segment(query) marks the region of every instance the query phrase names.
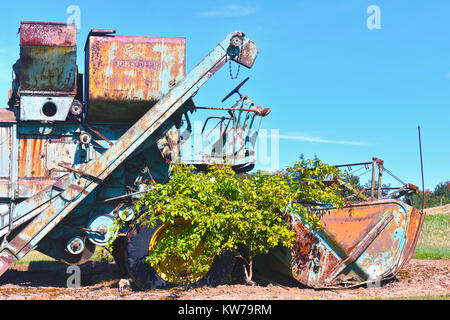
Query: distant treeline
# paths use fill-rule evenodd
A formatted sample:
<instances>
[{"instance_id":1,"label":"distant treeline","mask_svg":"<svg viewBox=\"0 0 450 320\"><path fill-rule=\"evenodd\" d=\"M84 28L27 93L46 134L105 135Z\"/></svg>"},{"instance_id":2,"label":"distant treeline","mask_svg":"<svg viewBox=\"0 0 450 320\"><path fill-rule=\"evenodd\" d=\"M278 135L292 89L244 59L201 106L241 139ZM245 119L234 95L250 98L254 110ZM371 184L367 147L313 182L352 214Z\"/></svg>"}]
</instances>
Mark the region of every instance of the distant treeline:
<instances>
[{"instance_id":1,"label":"distant treeline","mask_svg":"<svg viewBox=\"0 0 450 320\"><path fill-rule=\"evenodd\" d=\"M412 202L414 207L421 208L424 194L425 196L424 208L428 208L445 205L450 203L450 181L445 181L447 182L442 182L437 185L433 191L427 189L424 193L420 191L416 194L412 196Z\"/></svg>"}]
</instances>

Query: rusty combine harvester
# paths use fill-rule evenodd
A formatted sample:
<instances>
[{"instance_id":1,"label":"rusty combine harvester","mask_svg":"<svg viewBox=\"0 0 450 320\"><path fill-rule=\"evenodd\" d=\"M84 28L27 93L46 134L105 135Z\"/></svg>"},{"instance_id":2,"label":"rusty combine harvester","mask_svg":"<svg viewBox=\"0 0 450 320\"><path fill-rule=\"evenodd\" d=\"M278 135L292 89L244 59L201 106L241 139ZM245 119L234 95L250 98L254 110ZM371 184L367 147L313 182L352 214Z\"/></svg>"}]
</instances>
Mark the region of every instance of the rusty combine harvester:
<instances>
[{"instance_id":1,"label":"rusty combine harvester","mask_svg":"<svg viewBox=\"0 0 450 320\"><path fill-rule=\"evenodd\" d=\"M239 99L229 108L204 108L195 105L193 98L202 85L227 63L237 63L248 68L252 68L258 53L257 45L241 32L232 32L187 74L185 68L185 38L166 37L120 36L113 30L91 30L85 44L85 72L80 74L76 63L77 51L77 34L75 25L62 23L22 22L20 26L20 58L13 67L14 77L7 108L0 109L0 238L0 275L31 251L36 250L67 264L77 265L88 261L98 246L105 246L112 235L111 227L117 217L129 221L136 218L125 214L126 210L146 189L148 180L163 183L169 179L169 163L190 163L203 170L212 162L229 162L237 173L252 170L256 160L254 149L261 120L271 111L255 105L250 98L239 92L246 79L226 96L222 102L236 94ZM371 200L353 204L341 210L332 210L323 217L325 231L313 231L297 217L291 217L297 236L294 248L288 255L290 275L305 285L318 287L347 282L351 279L360 282L393 274L412 256L423 219L416 210L398 200L373 198L373 190ZM113 255L120 269L143 288L162 288L176 283L144 262L151 243L155 237L155 231L137 227L116 239ZM215 258L208 272L197 281L209 284L220 283L233 267L233 258L226 254ZM201 128L191 124L190 115L204 109L222 112L226 115L208 117Z\"/></svg>"}]
</instances>

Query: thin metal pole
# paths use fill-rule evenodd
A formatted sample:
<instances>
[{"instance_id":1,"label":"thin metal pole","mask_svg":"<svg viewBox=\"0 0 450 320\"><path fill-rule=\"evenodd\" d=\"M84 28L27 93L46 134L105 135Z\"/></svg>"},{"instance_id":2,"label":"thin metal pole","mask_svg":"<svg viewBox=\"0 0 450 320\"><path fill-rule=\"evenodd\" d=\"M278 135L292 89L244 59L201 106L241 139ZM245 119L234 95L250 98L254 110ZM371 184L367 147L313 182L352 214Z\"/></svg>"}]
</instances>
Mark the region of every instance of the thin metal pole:
<instances>
[{"instance_id":1,"label":"thin metal pole","mask_svg":"<svg viewBox=\"0 0 450 320\"><path fill-rule=\"evenodd\" d=\"M376 166L376 162L374 159L372 162L372 173L371 190L371 198L375 197L374 196L375 184L375 178Z\"/></svg>"},{"instance_id":2,"label":"thin metal pole","mask_svg":"<svg viewBox=\"0 0 450 320\"><path fill-rule=\"evenodd\" d=\"M378 163L379 175L378 179L378 183L377 198L380 199L381 197L382 180L383 167L383 163Z\"/></svg>"},{"instance_id":3,"label":"thin metal pole","mask_svg":"<svg viewBox=\"0 0 450 320\"><path fill-rule=\"evenodd\" d=\"M421 215L422 215L424 211L425 195L424 182L423 165L422 153L421 138L420 126L418 126L419 144L420 158L421 166L422 184L423 195L422 200L422 208Z\"/></svg>"}]
</instances>

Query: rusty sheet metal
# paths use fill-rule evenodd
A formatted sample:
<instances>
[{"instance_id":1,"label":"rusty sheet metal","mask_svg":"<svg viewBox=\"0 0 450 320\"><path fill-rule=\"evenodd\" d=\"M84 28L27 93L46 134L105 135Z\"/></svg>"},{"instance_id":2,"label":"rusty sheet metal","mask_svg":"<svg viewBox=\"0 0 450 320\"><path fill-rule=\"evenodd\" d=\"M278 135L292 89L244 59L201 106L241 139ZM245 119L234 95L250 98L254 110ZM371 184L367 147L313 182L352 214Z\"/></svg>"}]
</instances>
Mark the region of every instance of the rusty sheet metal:
<instances>
[{"instance_id":1,"label":"rusty sheet metal","mask_svg":"<svg viewBox=\"0 0 450 320\"><path fill-rule=\"evenodd\" d=\"M382 200L370 202L358 203L338 210L334 209L320 218L324 226L323 230L314 230L296 216L290 216L291 223L296 234L296 238L291 250L291 271L294 278L304 285L317 288L330 287L338 285L356 285L369 281L381 281L396 274L399 270L411 257L414 251L423 218L417 210L397 200Z\"/></svg>"},{"instance_id":2,"label":"rusty sheet metal","mask_svg":"<svg viewBox=\"0 0 450 320\"><path fill-rule=\"evenodd\" d=\"M68 172L67 170L57 165L61 160L73 166L81 164L80 156L79 143L77 138L73 136L45 135L39 134L22 134L16 142L18 145L18 153L17 157L18 165L17 194L18 198L27 198L41 191L54 183L58 177Z\"/></svg>"},{"instance_id":3,"label":"rusty sheet metal","mask_svg":"<svg viewBox=\"0 0 450 320\"><path fill-rule=\"evenodd\" d=\"M255 61L258 54L258 48L254 42L250 41L246 43L245 44L242 48L239 56L234 59L235 61L248 68L252 67Z\"/></svg>"},{"instance_id":4,"label":"rusty sheet metal","mask_svg":"<svg viewBox=\"0 0 450 320\"><path fill-rule=\"evenodd\" d=\"M76 46L77 40L77 32L75 24L44 22L22 21L20 28L20 45L43 46Z\"/></svg>"},{"instance_id":5,"label":"rusty sheet metal","mask_svg":"<svg viewBox=\"0 0 450 320\"><path fill-rule=\"evenodd\" d=\"M35 91L33 92L21 92L20 101L20 120L25 121L65 121L69 112L71 106L73 102L73 95L61 96L53 96L60 93L52 92L45 96L46 95L41 96L37 94L41 94L44 91Z\"/></svg>"},{"instance_id":6,"label":"rusty sheet metal","mask_svg":"<svg viewBox=\"0 0 450 320\"><path fill-rule=\"evenodd\" d=\"M17 121L16 117L16 113L14 109L0 108L0 123L4 124L7 123L16 123Z\"/></svg>"},{"instance_id":7,"label":"rusty sheet metal","mask_svg":"<svg viewBox=\"0 0 450 320\"><path fill-rule=\"evenodd\" d=\"M52 185L56 182L57 178L51 178L40 177L36 178L20 178L17 180L18 190L18 198L26 198L30 197L48 187Z\"/></svg>"},{"instance_id":8,"label":"rusty sheet metal","mask_svg":"<svg viewBox=\"0 0 450 320\"><path fill-rule=\"evenodd\" d=\"M20 57L20 68L18 76L20 81L20 92L37 91L64 92L75 95L76 91L77 68L76 65L76 25L57 23L27 22L22 22L20 30L21 34Z\"/></svg>"},{"instance_id":9,"label":"rusty sheet metal","mask_svg":"<svg viewBox=\"0 0 450 320\"><path fill-rule=\"evenodd\" d=\"M80 164L79 143L78 138L74 136L32 135L22 135L19 141L19 152L18 154L19 168L18 178L44 178L44 180L51 177L55 178L59 176L58 171L66 171L57 164L62 161L71 165Z\"/></svg>"},{"instance_id":10,"label":"rusty sheet metal","mask_svg":"<svg viewBox=\"0 0 450 320\"><path fill-rule=\"evenodd\" d=\"M18 198L28 198L50 186L56 182L57 178L69 171L58 164L63 162L76 169L80 165L98 157L108 148L109 144L101 138L95 137L94 141L87 147L81 147L78 136L81 131L79 125L69 124L55 124L51 126L33 123L18 127L18 139L12 141L11 137L14 127L8 121L0 130L0 198L10 198L11 178L10 174L12 161L11 147L14 142L17 147L15 158L18 163L17 170L17 177L15 186ZM110 140L116 141L131 125L121 126L105 124L96 128L108 136ZM12 119L8 113L8 119Z\"/></svg>"},{"instance_id":11,"label":"rusty sheet metal","mask_svg":"<svg viewBox=\"0 0 450 320\"><path fill-rule=\"evenodd\" d=\"M0 198L8 199L11 195L11 185L12 179L11 174L13 162L13 156L14 152L13 145L17 143L14 138L16 137L15 133L16 129L16 115L15 111L10 109L0 108ZM2 226L1 222L0 226Z\"/></svg>"},{"instance_id":12,"label":"rusty sheet metal","mask_svg":"<svg viewBox=\"0 0 450 320\"><path fill-rule=\"evenodd\" d=\"M11 126L2 126L0 129L0 198L9 198L10 194L10 190L11 180L10 182L12 148L11 131L14 128Z\"/></svg>"},{"instance_id":13,"label":"rusty sheet metal","mask_svg":"<svg viewBox=\"0 0 450 320\"><path fill-rule=\"evenodd\" d=\"M86 65L89 69L85 73L88 78L88 105L87 118L91 121L136 121L153 105L177 82L185 76L185 38L128 36L92 36L88 37L88 44L86 54Z\"/></svg>"},{"instance_id":14,"label":"rusty sheet metal","mask_svg":"<svg viewBox=\"0 0 450 320\"><path fill-rule=\"evenodd\" d=\"M47 139L41 136L28 136L19 140L19 152L18 156L19 166L19 178L23 178L44 177L48 177L48 173L45 167L45 143Z\"/></svg>"},{"instance_id":15,"label":"rusty sheet metal","mask_svg":"<svg viewBox=\"0 0 450 320\"><path fill-rule=\"evenodd\" d=\"M410 215L408 219L407 232L407 236L404 250L402 254L401 265L399 266L399 270L401 268L412 259L419 237L423 224L426 215L424 211L423 212L415 208L413 208Z\"/></svg>"},{"instance_id":16,"label":"rusty sheet metal","mask_svg":"<svg viewBox=\"0 0 450 320\"><path fill-rule=\"evenodd\" d=\"M21 51L20 91L46 91L69 92L75 94L76 86L76 47L55 47L33 46L22 46Z\"/></svg>"}]
</instances>

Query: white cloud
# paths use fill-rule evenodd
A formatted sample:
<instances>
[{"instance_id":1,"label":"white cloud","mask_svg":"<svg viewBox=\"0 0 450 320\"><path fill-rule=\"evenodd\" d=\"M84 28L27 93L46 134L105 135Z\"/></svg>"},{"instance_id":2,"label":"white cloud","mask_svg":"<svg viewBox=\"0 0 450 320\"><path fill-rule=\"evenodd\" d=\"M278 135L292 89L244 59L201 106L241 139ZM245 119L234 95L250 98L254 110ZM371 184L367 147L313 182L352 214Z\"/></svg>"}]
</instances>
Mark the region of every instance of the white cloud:
<instances>
[{"instance_id":1,"label":"white cloud","mask_svg":"<svg viewBox=\"0 0 450 320\"><path fill-rule=\"evenodd\" d=\"M323 139L318 137L312 137L301 135L279 135L279 139L292 140L310 142L317 143L336 144L349 145L353 145L358 146L365 145L365 143L357 141L336 140Z\"/></svg>"},{"instance_id":2,"label":"white cloud","mask_svg":"<svg viewBox=\"0 0 450 320\"><path fill-rule=\"evenodd\" d=\"M215 10L206 11L200 13L201 16L216 17L220 16L223 17L238 17L247 16L251 14L252 14L258 10L258 8L249 6L239 5L228 5Z\"/></svg>"}]
</instances>

